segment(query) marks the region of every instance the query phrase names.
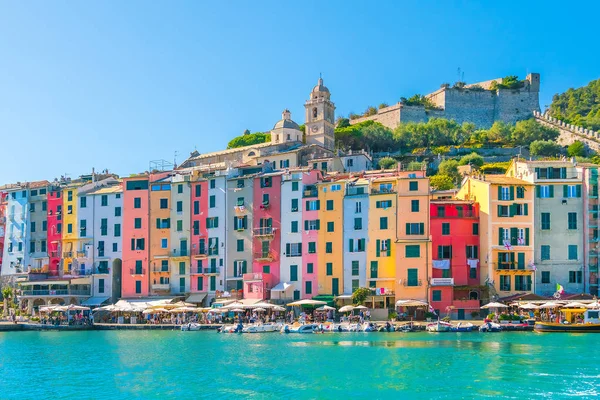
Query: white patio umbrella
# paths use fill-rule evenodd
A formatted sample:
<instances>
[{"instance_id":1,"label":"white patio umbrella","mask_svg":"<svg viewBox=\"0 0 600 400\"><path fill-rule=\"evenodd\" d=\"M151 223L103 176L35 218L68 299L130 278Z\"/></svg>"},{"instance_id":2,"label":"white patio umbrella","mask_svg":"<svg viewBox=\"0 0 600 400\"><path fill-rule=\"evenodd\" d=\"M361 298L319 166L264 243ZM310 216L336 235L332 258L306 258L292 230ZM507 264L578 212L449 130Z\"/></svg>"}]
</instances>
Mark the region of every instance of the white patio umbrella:
<instances>
[{"instance_id":1,"label":"white patio umbrella","mask_svg":"<svg viewBox=\"0 0 600 400\"><path fill-rule=\"evenodd\" d=\"M94 311L107 311L111 312L116 311L117 307L113 304L105 306L96 308Z\"/></svg>"},{"instance_id":2,"label":"white patio umbrella","mask_svg":"<svg viewBox=\"0 0 600 400\"><path fill-rule=\"evenodd\" d=\"M259 312L264 312L267 310L263 308L258 307L260 308L254 308L254 311Z\"/></svg>"},{"instance_id":3,"label":"white patio umbrella","mask_svg":"<svg viewBox=\"0 0 600 400\"><path fill-rule=\"evenodd\" d=\"M537 307L541 309L543 308L550 309L560 307L562 306L562 304L555 302L547 302L543 304Z\"/></svg>"},{"instance_id":4,"label":"white patio umbrella","mask_svg":"<svg viewBox=\"0 0 600 400\"><path fill-rule=\"evenodd\" d=\"M428 304L429 303L423 301L417 300L399 300L396 302L396 306L407 307L418 307L427 306Z\"/></svg>"},{"instance_id":5,"label":"white patio umbrella","mask_svg":"<svg viewBox=\"0 0 600 400\"><path fill-rule=\"evenodd\" d=\"M260 302L250 305L248 305L244 308L262 308L269 309L274 307L276 305L269 303L264 302Z\"/></svg>"},{"instance_id":6,"label":"white patio umbrella","mask_svg":"<svg viewBox=\"0 0 600 400\"><path fill-rule=\"evenodd\" d=\"M596 301L593 302L586 305L587 308L592 309L599 308L600 306L600 304L597 299Z\"/></svg>"},{"instance_id":7,"label":"white patio umbrella","mask_svg":"<svg viewBox=\"0 0 600 400\"><path fill-rule=\"evenodd\" d=\"M169 311L163 308L156 308L154 309L150 308L145 310L141 313L146 314L155 314L163 312L167 312Z\"/></svg>"},{"instance_id":8,"label":"white patio umbrella","mask_svg":"<svg viewBox=\"0 0 600 400\"><path fill-rule=\"evenodd\" d=\"M578 302L570 302L563 306L562 308L586 308L586 304L585 304Z\"/></svg>"},{"instance_id":9,"label":"white patio umbrella","mask_svg":"<svg viewBox=\"0 0 600 400\"><path fill-rule=\"evenodd\" d=\"M335 311L336 309L334 307L330 307L330 306L325 305L316 309L319 311L327 311L331 310Z\"/></svg>"},{"instance_id":10,"label":"white patio umbrella","mask_svg":"<svg viewBox=\"0 0 600 400\"><path fill-rule=\"evenodd\" d=\"M524 309L535 309L539 308L534 304L530 303L526 303L524 304L519 306L519 308Z\"/></svg>"},{"instance_id":11,"label":"white patio umbrella","mask_svg":"<svg viewBox=\"0 0 600 400\"><path fill-rule=\"evenodd\" d=\"M481 309L498 308L508 308L508 306L504 304L496 302L492 302L480 307Z\"/></svg>"},{"instance_id":12,"label":"white patio umbrella","mask_svg":"<svg viewBox=\"0 0 600 400\"><path fill-rule=\"evenodd\" d=\"M235 308L245 308L245 305L242 303L238 302L234 302L219 308L227 310Z\"/></svg>"},{"instance_id":13,"label":"white patio umbrella","mask_svg":"<svg viewBox=\"0 0 600 400\"><path fill-rule=\"evenodd\" d=\"M278 312L286 311L286 309L284 307L278 306L277 305L272 308L273 311L280 311Z\"/></svg>"},{"instance_id":14,"label":"white patio umbrella","mask_svg":"<svg viewBox=\"0 0 600 400\"><path fill-rule=\"evenodd\" d=\"M301 300L294 302L286 304L289 306L293 306L313 305L324 305L328 303L324 301L323 301L308 299L303 299L305 300Z\"/></svg>"},{"instance_id":15,"label":"white patio umbrella","mask_svg":"<svg viewBox=\"0 0 600 400\"><path fill-rule=\"evenodd\" d=\"M362 310L366 310L369 308L363 305L359 305L359 306L354 307L355 309Z\"/></svg>"},{"instance_id":16,"label":"white patio umbrella","mask_svg":"<svg viewBox=\"0 0 600 400\"><path fill-rule=\"evenodd\" d=\"M233 308L235 309L230 309L230 311L235 312L243 312L246 310L239 308Z\"/></svg>"},{"instance_id":17,"label":"white patio umbrella","mask_svg":"<svg viewBox=\"0 0 600 400\"><path fill-rule=\"evenodd\" d=\"M355 309L354 308L354 307L350 305L348 305L341 307L339 310L339 312L345 313L346 312L350 312Z\"/></svg>"},{"instance_id":18,"label":"white patio umbrella","mask_svg":"<svg viewBox=\"0 0 600 400\"><path fill-rule=\"evenodd\" d=\"M190 312L198 312L199 310L199 309L195 307L191 307L185 306L184 307L180 307L173 309L172 308L169 312L173 313Z\"/></svg>"}]
</instances>

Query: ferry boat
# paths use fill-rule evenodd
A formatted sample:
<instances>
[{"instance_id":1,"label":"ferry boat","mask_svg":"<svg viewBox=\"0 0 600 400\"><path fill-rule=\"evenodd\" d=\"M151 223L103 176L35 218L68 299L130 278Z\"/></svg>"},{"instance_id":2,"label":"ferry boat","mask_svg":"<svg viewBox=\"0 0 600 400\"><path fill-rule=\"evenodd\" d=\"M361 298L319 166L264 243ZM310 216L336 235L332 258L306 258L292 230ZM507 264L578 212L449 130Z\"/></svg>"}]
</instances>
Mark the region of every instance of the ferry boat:
<instances>
[{"instance_id":1,"label":"ferry boat","mask_svg":"<svg viewBox=\"0 0 600 400\"><path fill-rule=\"evenodd\" d=\"M564 309L560 311L565 314L565 320L563 323L547 322L536 322L534 326L534 332L560 332L583 333L600 333L600 310L572 309ZM579 313L584 315L583 323L572 323L572 314Z\"/></svg>"}]
</instances>

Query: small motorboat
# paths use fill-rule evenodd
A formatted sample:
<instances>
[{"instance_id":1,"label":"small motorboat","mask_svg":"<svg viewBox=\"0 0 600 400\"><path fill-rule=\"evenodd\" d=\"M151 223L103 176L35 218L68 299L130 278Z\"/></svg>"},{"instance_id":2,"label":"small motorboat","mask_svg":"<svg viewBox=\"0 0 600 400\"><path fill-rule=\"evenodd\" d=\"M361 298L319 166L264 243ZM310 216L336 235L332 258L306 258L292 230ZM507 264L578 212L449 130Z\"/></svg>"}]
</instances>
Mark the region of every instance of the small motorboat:
<instances>
[{"instance_id":1,"label":"small motorboat","mask_svg":"<svg viewBox=\"0 0 600 400\"><path fill-rule=\"evenodd\" d=\"M360 332L375 332L377 331L377 327L374 323L370 322L364 322L360 327Z\"/></svg>"},{"instance_id":2,"label":"small motorboat","mask_svg":"<svg viewBox=\"0 0 600 400\"><path fill-rule=\"evenodd\" d=\"M386 324L378 327L378 331L381 332L394 332L395 330L394 326L389 322L386 322Z\"/></svg>"},{"instance_id":3,"label":"small motorboat","mask_svg":"<svg viewBox=\"0 0 600 400\"><path fill-rule=\"evenodd\" d=\"M435 323L431 323L426 326L426 330L429 332L448 332L451 330L452 326L451 324L443 321L438 321Z\"/></svg>"},{"instance_id":4,"label":"small motorboat","mask_svg":"<svg viewBox=\"0 0 600 400\"><path fill-rule=\"evenodd\" d=\"M220 333L242 333L243 329L243 324L239 323L236 325L225 325L218 329L219 334Z\"/></svg>"},{"instance_id":5,"label":"small motorboat","mask_svg":"<svg viewBox=\"0 0 600 400\"><path fill-rule=\"evenodd\" d=\"M450 331L453 332L470 332L473 330L474 326L473 324L466 322L468 323L463 323L461 322L456 325L451 327Z\"/></svg>"},{"instance_id":6,"label":"small motorboat","mask_svg":"<svg viewBox=\"0 0 600 400\"><path fill-rule=\"evenodd\" d=\"M268 322L266 323L253 324L247 326L242 329L242 333L256 333L275 332L280 331L283 325L279 323L272 323Z\"/></svg>"},{"instance_id":7,"label":"small motorboat","mask_svg":"<svg viewBox=\"0 0 600 400\"><path fill-rule=\"evenodd\" d=\"M488 321L483 324L479 327L479 331L482 332L498 332L502 331L502 325Z\"/></svg>"},{"instance_id":8,"label":"small motorboat","mask_svg":"<svg viewBox=\"0 0 600 400\"><path fill-rule=\"evenodd\" d=\"M198 331L201 329L201 325L196 323L188 323L181 326L181 331Z\"/></svg>"},{"instance_id":9,"label":"small motorboat","mask_svg":"<svg viewBox=\"0 0 600 400\"><path fill-rule=\"evenodd\" d=\"M404 324L397 327L396 330L396 331L401 332L415 332L416 330L415 326L411 323Z\"/></svg>"},{"instance_id":10,"label":"small motorboat","mask_svg":"<svg viewBox=\"0 0 600 400\"><path fill-rule=\"evenodd\" d=\"M291 325L287 324L281 328L281 332L284 333L313 333L318 329L318 325L316 324L295 324Z\"/></svg>"}]
</instances>

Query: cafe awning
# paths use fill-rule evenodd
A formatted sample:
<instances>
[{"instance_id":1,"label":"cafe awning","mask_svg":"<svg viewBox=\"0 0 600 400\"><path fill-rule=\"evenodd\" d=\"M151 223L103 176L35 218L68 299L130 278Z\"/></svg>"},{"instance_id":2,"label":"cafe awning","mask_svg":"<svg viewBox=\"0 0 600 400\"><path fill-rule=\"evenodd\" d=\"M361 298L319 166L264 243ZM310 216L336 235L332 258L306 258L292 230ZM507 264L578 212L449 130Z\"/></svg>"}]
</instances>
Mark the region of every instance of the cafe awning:
<instances>
[{"instance_id":1,"label":"cafe awning","mask_svg":"<svg viewBox=\"0 0 600 400\"><path fill-rule=\"evenodd\" d=\"M96 297L91 297L86 300L82 302L82 305L89 306L99 306L105 303L109 298L110 297L102 297L98 296Z\"/></svg>"},{"instance_id":2,"label":"cafe awning","mask_svg":"<svg viewBox=\"0 0 600 400\"><path fill-rule=\"evenodd\" d=\"M186 298L186 302L189 303L199 304L202 303L202 302L207 295L207 293L196 293L192 294Z\"/></svg>"},{"instance_id":3,"label":"cafe awning","mask_svg":"<svg viewBox=\"0 0 600 400\"><path fill-rule=\"evenodd\" d=\"M271 289L271 292L284 292L293 286L293 284L288 282L281 282L275 286Z\"/></svg>"}]
</instances>

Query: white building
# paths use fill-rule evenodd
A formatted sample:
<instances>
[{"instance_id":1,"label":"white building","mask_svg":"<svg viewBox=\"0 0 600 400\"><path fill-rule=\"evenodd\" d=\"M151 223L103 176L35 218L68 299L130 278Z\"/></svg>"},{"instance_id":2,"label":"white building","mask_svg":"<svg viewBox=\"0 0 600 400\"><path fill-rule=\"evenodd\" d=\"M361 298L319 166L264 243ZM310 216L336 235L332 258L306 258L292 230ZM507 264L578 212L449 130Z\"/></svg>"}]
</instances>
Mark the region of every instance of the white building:
<instances>
[{"instance_id":1,"label":"white building","mask_svg":"<svg viewBox=\"0 0 600 400\"><path fill-rule=\"evenodd\" d=\"M208 213L206 221L208 233L208 261L207 270L209 272L204 275L208 277L208 291L207 302L210 303L212 299L216 297L216 291L223 292L225 287L226 275L226 270L227 254L225 246L228 221L226 217L228 208L226 190L227 192L227 175L225 171L216 171L213 176L208 176L208 192L209 196Z\"/></svg>"},{"instance_id":2,"label":"white building","mask_svg":"<svg viewBox=\"0 0 600 400\"><path fill-rule=\"evenodd\" d=\"M171 179L171 224L170 235L171 253L169 258L171 275L170 283L171 287L171 293L181 294L190 292L190 247L191 243L190 228L191 198L190 180L191 174L176 173Z\"/></svg>"},{"instance_id":3,"label":"white building","mask_svg":"<svg viewBox=\"0 0 600 400\"><path fill-rule=\"evenodd\" d=\"M344 242L344 271L344 283L343 294L352 294L358 287L367 287L367 253L369 210L369 182L365 179L359 179L348 182L343 204L344 226L343 232Z\"/></svg>"}]
</instances>

